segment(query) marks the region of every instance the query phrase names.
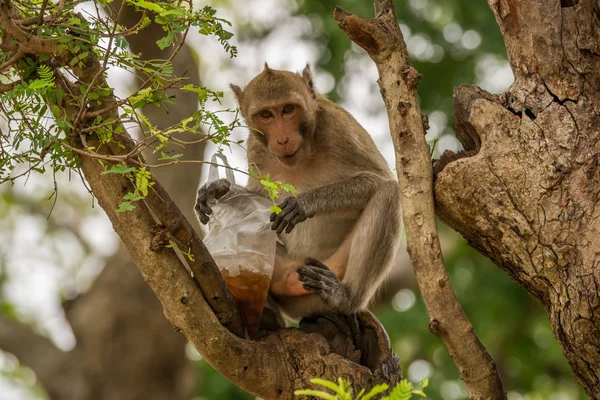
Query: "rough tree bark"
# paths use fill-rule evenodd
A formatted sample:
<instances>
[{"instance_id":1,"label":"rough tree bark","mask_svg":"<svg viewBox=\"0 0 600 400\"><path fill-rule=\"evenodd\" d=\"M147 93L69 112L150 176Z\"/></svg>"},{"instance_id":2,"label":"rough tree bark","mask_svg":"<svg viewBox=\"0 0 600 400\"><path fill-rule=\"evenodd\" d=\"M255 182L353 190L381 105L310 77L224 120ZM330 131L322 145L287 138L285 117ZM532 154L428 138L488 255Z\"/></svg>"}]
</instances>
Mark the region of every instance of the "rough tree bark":
<instances>
[{"instance_id":1,"label":"rough tree bark","mask_svg":"<svg viewBox=\"0 0 600 400\"><path fill-rule=\"evenodd\" d=\"M144 281L122 243L115 255L111 257L90 290L65 305L65 314L77 340L76 346L71 352L62 352L44 338L37 335L26 326L7 320L0 320L0 349L12 352L24 363L35 371L38 379L53 400L100 400L127 399L186 400L192 397L196 371L185 355L186 338L176 332L165 318L159 301ZM174 201L181 205L187 218L194 219L191 211L196 185L200 176L200 167L186 165L178 165L173 168L162 169L159 173ZM145 115L160 128L168 127L193 113L197 108L196 94L179 91L173 94L177 96L177 106L167 104L167 110L153 106L145 107ZM145 60L168 58L173 49L160 50L155 43L163 34L161 25L152 24L138 34L127 37L131 50ZM184 46L173 61L174 74L178 76L187 75L189 83L199 84L198 68L190 47ZM127 27L134 26L140 19L141 13L128 5L120 15L119 23ZM200 144L186 149L184 159L203 159L204 146ZM107 11L115 15L121 4L115 0ZM192 140L189 134L182 140Z\"/></svg>"},{"instance_id":2,"label":"rough tree bark","mask_svg":"<svg viewBox=\"0 0 600 400\"><path fill-rule=\"evenodd\" d=\"M265 399L292 399L294 390L309 387L311 378L318 377L334 380L340 377L348 379L357 390L383 382L394 384L399 378L398 359L392 354L388 337L378 321L368 312L360 313L357 320L343 316L332 316L306 320L301 323L301 329L286 329L276 332L257 342L247 341L239 337L240 316L234 301L226 287L214 262L192 227L161 184L153 176L154 186L142 204L131 211L120 213L116 212L124 194L133 190L131 182L122 176L101 174L104 170L93 153L87 153L77 135L73 135L70 147L80 154L83 173L99 203L106 213L145 280L159 298L167 318L176 330L183 332L209 363L240 387ZM0 26L10 47L32 57L41 52L51 53L55 62L60 65L70 60L69 53L58 49L56 40L39 38L33 33L22 31L11 15L18 15L9 0L0 0ZM86 66L73 66L73 72L82 83L100 88L108 87L102 67L95 53L90 52L85 60ZM119 121L113 95L99 98L96 103L76 104L72 102L62 104L65 115L73 125L82 107L93 113L97 110L108 110L105 115ZM94 146L106 161L114 155L130 154L135 144L125 131L107 144L99 147L95 135L86 136L87 146ZM174 241L182 248L190 248L195 258L188 263L193 273L193 278L173 249L164 247L168 240ZM56 84L63 85L68 81L57 68L54 72ZM94 122L82 118L83 128ZM121 125L115 121L115 128Z\"/></svg>"},{"instance_id":3,"label":"rough tree bark","mask_svg":"<svg viewBox=\"0 0 600 400\"><path fill-rule=\"evenodd\" d=\"M385 0L381 3L375 0L376 19L367 21L338 7L334 14L338 24L351 40L366 50L377 66L379 77L378 81L388 114L389 124L395 150L397 171L401 192L403 220L407 237L407 248L418 284L430 315L429 329L440 337L453 359L467 388L469 399L503 399L506 395L494 361L480 341L451 288L443 261L435 220L433 193L433 173L428 144L425 139L425 122L420 110L416 89L420 76L411 65L404 39L396 18L394 6L391 0Z\"/></svg>"},{"instance_id":4,"label":"rough tree bark","mask_svg":"<svg viewBox=\"0 0 600 400\"><path fill-rule=\"evenodd\" d=\"M597 135L600 127L600 42L600 4L598 0L489 0L503 33L516 82L506 95L494 96L475 88L461 87L455 93L457 135L467 150L458 154L447 153L436 165L436 210L439 215L546 305L554 330L578 379L593 398L600 398L600 335L598 286L600 258L600 224L596 205L600 196ZM361 315L362 335L323 328L329 320L306 321L304 330L325 332L327 337L290 328L270 335L260 342L247 342L223 327L235 325L236 315L228 310L231 300L215 267L204 246L158 181L146 204L169 232L194 249L202 261L193 280L172 249L156 249L156 219L145 206L119 215L115 211L129 183L119 176L99 176L103 169L92 157L82 157L84 175L145 279L158 297L170 322L187 336L209 363L242 388L266 399L290 399L294 389L308 387L308 379L319 376L330 379L342 376L351 380L355 388L366 388L383 381L393 383L398 377L398 367L385 333L369 313ZM0 26L19 43L18 49L32 56L39 52L53 52L54 43L15 29L9 17L9 0L0 0ZM440 256L429 222L413 215L414 228L427 229L425 241L417 245L432 245L423 256L439 263ZM120 135L107 151L120 155L133 145L128 135ZM92 58L84 70L76 71L80 80L89 83L100 67ZM371 359L361 352L362 338L369 337L376 343ZM403 186L404 198L411 197L426 188ZM410 183L412 170L399 159L400 170L409 173L399 177ZM489 360L471 335L480 359ZM485 360L480 367L494 371L493 364ZM371 42L368 36L358 38L378 47L378 39ZM397 102L400 115L407 104ZM408 76L401 76L398 82L409 83ZM80 107L66 111L74 116ZM444 280L436 281L440 287L448 284ZM410 118L421 117L409 110ZM409 140L398 137L397 143Z\"/></svg>"},{"instance_id":5,"label":"rough tree bark","mask_svg":"<svg viewBox=\"0 0 600 400\"><path fill-rule=\"evenodd\" d=\"M548 312L552 328L577 379L592 398L600 399L600 207L599 135L600 131L600 2L596 0L488 0L505 40L508 57L515 76L515 83L503 95L492 95L476 87L463 86L456 88L454 95L456 133L465 150L456 154L448 152L436 163L437 178L435 183L436 211L441 219L464 236L472 246L490 258L516 282L541 300Z\"/></svg>"}]
</instances>

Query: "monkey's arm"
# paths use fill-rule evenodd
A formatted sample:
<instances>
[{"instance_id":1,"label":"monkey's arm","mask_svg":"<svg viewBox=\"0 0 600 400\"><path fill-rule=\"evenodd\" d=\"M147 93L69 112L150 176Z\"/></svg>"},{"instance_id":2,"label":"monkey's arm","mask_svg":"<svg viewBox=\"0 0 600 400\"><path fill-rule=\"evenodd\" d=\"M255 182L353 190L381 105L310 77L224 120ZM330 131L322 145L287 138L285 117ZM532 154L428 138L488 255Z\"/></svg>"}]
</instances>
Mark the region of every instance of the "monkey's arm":
<instances>
[{"instance_id":1,"label":"monkey's arm","mask_svg":"<svg viewBox=\"0 0 600 400\"><path fill-rule=\"evenodd\" d=\"M317 215L333 212L358 213L362 212L375 192L378 186L386 182L385 178L370 172L363 172L345 180L326 185L301 194L296 197L289 197L278 206L283 210L278 214L271 214L272 227L279 235L285 230L287 234L292 231L295 225Z\"/></svg>"},{"instance_id":2,"label":"monkey's arm","mask_svg":"<svg viewBox=\"0 0 600 400\"><path fill-rule=\"evenodd\" d=\"M291 298L305 294L296 290L298 283L302 283L302 289L318 295L321 304L313 303L310 309L304 311L316 312L331 311L341 313L352 313L365 307L387 274L392 264L399 241L401 229L400 204L400 196L397 182L390 180L377 187L353 228L342 244L333 255L323 261L309 260L299 267L294 268L294 274L289 273L287 293L283 293ZM304 307L299 300L294 307Z\"/></svg>"}]
</instances>

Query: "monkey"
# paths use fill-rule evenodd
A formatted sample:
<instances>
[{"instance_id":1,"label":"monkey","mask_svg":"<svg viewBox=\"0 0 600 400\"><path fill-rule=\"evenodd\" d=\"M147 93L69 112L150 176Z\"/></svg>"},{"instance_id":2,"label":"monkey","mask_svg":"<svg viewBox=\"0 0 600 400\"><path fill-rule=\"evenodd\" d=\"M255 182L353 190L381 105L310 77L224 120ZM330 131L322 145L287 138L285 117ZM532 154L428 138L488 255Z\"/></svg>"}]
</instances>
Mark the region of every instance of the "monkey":
<instances>
[{"instance_id":1,"label":"monkey","mask_svg":"<svg viewBox=\"0 0 600 400\"><path fill-rule=\"evenodd\" d=\"M329 313L352 314L365 309L389 271L398 247L401 229L399 184L370 135L346 110L316 91L309 64L299 73L272 69L265 63L263 71L250 81L243 90L234 84L229 85L237 99L241 114L250 130L247 142L248 167L263 174L270 174L271 179L292 184L297 191L296 195L282 194L278 206L282 211L270 215L271 228L279 234L270 293L285 316L294 320L307 316ZM206 224L212 211L208 204L210 200L222 197L229 189L229 181L218 180L199 188L194 211L202 224ZM248 191L267 197L267 193L259 180L251 177L246 187Z\"/></svg>"}]
</instances>

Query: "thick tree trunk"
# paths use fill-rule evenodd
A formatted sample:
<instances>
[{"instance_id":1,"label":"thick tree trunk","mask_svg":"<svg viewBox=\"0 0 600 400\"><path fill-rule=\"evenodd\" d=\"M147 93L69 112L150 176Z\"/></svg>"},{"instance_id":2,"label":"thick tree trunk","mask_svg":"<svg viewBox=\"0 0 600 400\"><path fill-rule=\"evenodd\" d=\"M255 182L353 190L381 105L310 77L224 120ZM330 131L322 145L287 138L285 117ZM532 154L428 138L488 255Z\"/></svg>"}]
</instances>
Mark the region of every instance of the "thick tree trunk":
<instances>
[{"instance_id":1,"label":"thick tree trunk","mask_svg":"<svg viewBox=\"0 0 600 400\"><path fill-rule=\"evenodd\" d=\"M183 333L211 365L242 388L265 399L293 399L294 390L309 387L311 378L318 377L334 380L341 376L350 380L357 391L384 382L395 384L400 374L397 356L392 354L389 340L380 323L368 312L359 313L356 317L332 316L302 320L300 329L282 329L259 341L242 340L242 321L234 300L227 288L215 263L196 233L160 182L152 177L153 185L143 203L129 211L118 214L118 204L122 202L123 195L132 189L132 183L125 177L114 174L103 175L105 167L97 161L96 156L107 158L129 154L135 145L127 130L102 147L98 145L100 154L83 151L84 144L74 137L71 144L76 151L83 154L81 169L100 205L104 209L146 282L153 290L162 304L165 315L175 330ZM0 27L9 33L7 40L16 40L19 51L33 56L41 51L52 51L57 60L67 62L67 52L59 49L54 41L44 41L33 34L25 33L17 26L9 0L0 0ZM107 87L100 60L91 53L84 66L73 67L73 73L82 83L103 88ZM75 371L77 379L91 371L85 356L89 345L84 338L64 363L62 357L57 357L56 367L69 366L68 371ZM118 120L115 97L109 95L90 106L89 110L108 110L104 115ZM166 238L189 250L195 257L183 263L173 248L165 246ZM82 106L73 102L63 104L65 116L75 125ZM93 338L97 347L110 350L110 337L102 341ZM89 311L90 316L84 326L91 329L94 323L93 314L99 312L92 307ZM136 381L135 370L123 371L122 379ZM86 146L98 144L97 138L90 134ZM84 386L81 397L75 395L64 397L70 399L87 398ZM59 86L68 80L57 70ZM163 371L164 376L177 376L177 371ZM92 361L91 366L100 372L105 369ZM155 352L154 346L148 345L142 352ZM187 106L196 102L178 99ZM115 128L123 128L122 122L115 122ZM116 315L120 306L117 302L113 309ZM144 398L158 398L153 394L147 394ZM112 278L121 284L118 274ZM164 363L163 367L170 368L173 364ZM84 125L94 124L90 118ZM194 272L192 277L185 264ZM46 347L42 340L38 348ZM25 357L32 354L24 349ZM197 187L187 182L187 187ZM124 393L123 398L133 398ZM88 353L98 355L98 351Z\"/></svg>"},{"instance_id":2,"label":"thick tree trunk","mask_svg":"<svg viewBox=\"0 0 600 400\"><path fill-rule=\"evenodd\" d=\"M436 165L436 208L438 215L537 297L547 306L554 330L578 379L593 398L600 398L600 329L598 287L600 257L600 224L596 204L600 195L597 134L600 128L600 5L599 0L489 0L503 33L517 81L506 95L494 96L476 88L462 87L456 91L456 131L466 150L458 154L447 153ZM102 167L92 158L82 157L83 173L144 277L159 298L170 322L184 333L211 364L239 386L264 398L292 399L293 390L307 386L310 377L352 377L355 388L367 388L375 383L396 381L399 375L397 359L392 354L387 336L370 314L361 314L362 331L352 330L341 341L335 329L317 329L331 325L330 320L305 321L304 330L324 335L308 334L296 329L281 330L256 343L244 340L224 328L231 302L220 278L203 287L207 277L220 275L210 257L158 180L144 206L119 215L115 212L128 183L120 176L101 175ZM404 199L410 201L408 211L423 211L410 215L409 229L424 236L411 242L416 255L423 255L416 266L422 277L438 276L437 286L447 286L431 211L430 194L424 205L417 202L431 187L431 169L421 167L424 158L401 153L399 170ZM493 363L471 331L470 343L478 347L477 354L469 354L468 347L455 345L457 335L471 330L465 317L455 321L447 315L448 305L432 298L433 311L441 315L432 322L432 330L449 329L441 335L451 352L460 356L456 360L469 387L487 398L501 398L504 394ZM381 82L384 87L398 86L411 93L418 78L407 62L401 42L381 49L391 31L381 18L367 24L342 12L341 21L348 31L365 28L357 37L383 66L393 57L402 66L396 83L385 73ZM428 157L415 133L421 132L421 117L414 97L398 99L391 92L385 103L396 110L392 123L396 128L404 117L412 131L397 129L396 145L405 144ZM193 280L172 249L156 249L154 245L157 215L172 235L186 235L196 257L206 260ZM32 55L53 46L15 28L4 6L2 24L21 41L18 49ZM133 143L124 133L102 151L123 154ZM92 59L86 69L75 69L79 79L88 84L101 67ZM489 385L484 387L469 372L486 368ZM435 293L434 279L421 279L426 294ZM70 359L78 367L86 362L84 353L76 352ZM392 9L390 0L377 8L387 20ZM73 119L79 107L66 106L67 115ZM67 365L59 356L56 371ZM90 345L81 340L79 351ZM95 322L90 317L85 328ZM90 314L99 312L90 306ZM453 310L461 308L450 302Z\"/></svg>"},{"instance_id":3,"label":"thick tree trunk","mask_svg":"<svg viewBox=\"0 0 600 400\"><path fill-rule=\"evenodd\" d=\"M191 397L195 380L195 370L185 354L186 339L175 331L163 315L161 304L145 282L124 248L121 248L107 265L91 289L67 311L67 317L72 326L77 342L76 349L69 354L73 360L79 358L79 363L70 365L70 374L79 373L82 393L72 393L70 384L61 380L59 391L51 394L51 399L64 400L97 400L130 399L185 400ZM44 353L37 356L44 357Z\"/></svg>"},{"instance_id":4,"label":"thick tree trunk","mask_svg":"<svg viewBox=\"0 0 600 400\"><path fill-rule=\"evenodd\" d=\"M77 341L76 347L71 352L63 353L24 326L7 321L0 321L0 348L14 353L35 371L42 385L53 400L98 400L131 399L182 400L191 398L195 381L193 365L185 355L186 338L175 330L165 318L161 304L143 279L122 243L116 254L111 258L90 290L65 307L66 315ZM200 175L200 168L188 165L177 165L157 171L175 202L180 205L187 218L193 220L192 210L196 185ZM162 128L175 124L196 111L198 102L195 94L177 91L177 106L165 110L151 105L144 110L151 122ZM161 51L154 42L164 35L160 25L151 25L137 35L128 36L128 41L132 52L140 54L142 59L167 59L172 49ZM190 48L185 45L173 61L175 75L188 75L190 84L199 85L197 65ZM125 26L134 26L140 19L141 14L132 7L126 7L118 22ZM185 159L203 159L204 145L186 148ZM11 340L26 335L30 340ZM119 10L120 2L113 2L112 6ZM183 140L192 140L190 133ZM45 349L33 352L39 346Z\"/></svg>"},{"instance_id":5,"label":"thick tree trunk","mask_svg":"<svg viewBox=\"0 0 600 400\"><path fill-rule=\"evenodd\" d=\"M600 399L600 299L598 295L600 280L600 171L598 164L600 121L600 2L596 0L488 0L503 34L509 58L516 80L507 93L495 96L474 87L459 87L455 91L456 134L466 150L457 154L447 152L436 164L437 179L435 184L436 210L441 219L464 236L471 245L489 257L515 281L541 300L548 311L553 330L576 377L592 398Z\"/></svg>"},{"instance_id":6,"label":"thick tree trunk","mask_svg":"<svg viewBox=\"0 0 600 400\"><path fill-rule=\"evenodd\" d=\"M89 392L85 399L187 399L191 397L195 381L193 365L185 355L186 338L175 330L165 318L161 304L140 274L122 243L88 294L67 313L80 347L85 355L84 371ZM195 190L194 183L200 178L200 169L189 165L178 165L158 172L170 193L190 220ZM184 119L197 110L197 100L194 94L177 91L177 107L169 106L167 110L153 106L146 107L144 114L160 128L166 128ZM139 34L130 36L128 42L131 50L145 60L169 58L172 48L161 51L155 43L164 33L161 26L153 24ZM180 76L187 74L191 83L199 85L198 69L191 49L185 45L173 61L175 75ZM141 13L131 6L122 12L119 22L125 26L133 26L139 21ZM187 148L185 157L189 159L203 159L204 145ZM121 2L115 2L111 4L117 10Z\"/></svg>"},{"instance_id":7,"label":"thick tree trunk","mask_svg":"<svg viewBox=\"0 0 600 400\"><path fill-rule=\"evenodd\" d=\"M430 159L430 151L425 139L425 122L418 103L417 86L421 75L411 66L408 53L401 30L398 24L393 0L375 1L376 18L368 21L337 7L334 16L338 24L350 39L367 51L377 67L379 75L378 83L386 108L396 156L396 167L401 195L403 220L407 239L407 248L418 284L430 316L429 330L441 339L460 372L461 379L465 382L469 398L474 400L493 399L505 399L506 395L494 361L479 339L450 286L441 251L435 220L433 190L433 171Z\"/></svg>"}]
</instances>

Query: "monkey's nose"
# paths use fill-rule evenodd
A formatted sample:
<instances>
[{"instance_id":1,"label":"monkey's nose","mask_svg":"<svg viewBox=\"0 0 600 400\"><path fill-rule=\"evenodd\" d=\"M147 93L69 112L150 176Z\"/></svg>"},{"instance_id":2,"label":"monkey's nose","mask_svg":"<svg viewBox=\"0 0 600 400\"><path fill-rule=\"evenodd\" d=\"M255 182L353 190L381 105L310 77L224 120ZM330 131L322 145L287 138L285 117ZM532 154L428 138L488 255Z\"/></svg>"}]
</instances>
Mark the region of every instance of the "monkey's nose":
<instances>
[{"instance_id":1,"label":"monkey's nose","mask_svg":"<svg viewBox=\"0 0 600 400\"><path fill-rule=\"evenodd\" d=\"M289 142L289 138L285 137L286 138L277 138L277 142L279 145L283 145L288 143Z\"/></svg>"}]
</instances>

